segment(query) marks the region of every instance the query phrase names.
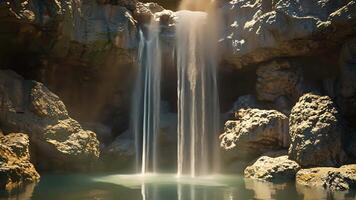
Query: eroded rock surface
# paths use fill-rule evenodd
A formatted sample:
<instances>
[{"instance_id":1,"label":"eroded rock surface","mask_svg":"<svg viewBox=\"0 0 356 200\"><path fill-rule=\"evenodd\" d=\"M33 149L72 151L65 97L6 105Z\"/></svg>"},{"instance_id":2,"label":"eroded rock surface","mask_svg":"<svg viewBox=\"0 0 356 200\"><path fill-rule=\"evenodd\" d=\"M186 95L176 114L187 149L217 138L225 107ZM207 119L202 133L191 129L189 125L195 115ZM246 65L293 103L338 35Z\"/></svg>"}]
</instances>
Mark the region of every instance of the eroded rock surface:
<instances>
[{"instance_id":1,"label":"eroded rock surface","mask_svg":"<svg viewBox=\"0 0 356 200\"><path fill-rule=\"evenodd\" d=\"M318 168L303 169L298 172L296 176L296 180L297 184L298 184L310 187L322 187L326 189L343 191L345 190L356 189L356 165L352 165L346 165L339 168L322 167Z\"/></svg>"},{"instance_id":2,"label":"eroded rock surface","mask_svg":"<svg viewBox=\"0 0 356 200\"><path fill-rule=\"evenodd\" d=\"M25 185L30 183L37 182L40 177L32 163L30 163L30 155L29 144L30 146L29 138L26 134L18 133L12 133L5 136L0 136L0 190L11 190Z\"/></svg>"},{"instance_id":3,"label":"eroded rock surface","mask_svg":"<svg viewBox=\"0 0 356 200\"><path fill-rule=\"evenodd\" d=\"M292 109L290 117L289 124L291 139L291 145L289 149L289 158L296 161L303 167L323 166L338 166L342 164L345 159L345 155L342 144L343 132L343 127L341 121L340 115L333 102L330 97L317 95L309 93L301 97L296 105Z\"/></svg>"},{"instance_id":4,"label":"eroded rock surface","mask_svg":"<svg viewBox=\"0 0 356 200\"><path fill-rule=\"evenodd\" d=\"M72 169L85 169L90 168L90 163L95 162L99 155L99 143L94 132L83 130L78 122L70 118L66 109L63 103L59 98L40 83L32 81L28 81L11 71L0 71L0 95L1 99L0 110L0 121L5 132L22 132L30 135L31 143L33 146L35 164L41 169L61 170Z\"/></svg>"},{"instance_id":5,"label":"eroded rock surface","mask_svg":"<svg viewBox=\"0 0 356 200\"><path fill-rule=\"evenodd\" d=\"M273 58L291 56L310 55L314 52L318 51L322 51L333 46L352 33L355 33L356 14L356 2L344 0L340 1L326 0L328 1L314 1L304 0L300 1L288 0L280 0L276 1L266 0L256 0L258 1L244 0L241 1L233 0L223 4L222 9L224 25L223 46L224 44L226 49L225 58L237 67L241 67L261 62L267 61Z\"/></svg>"},{"instance_id":6,"label":"eroded rock surface","mask_svg":"<svg viewBox=\"0 0 356 200\"><path fill-rule=\"evenodd\" d=\"M225 123L225 132L220 136L221 146L225 151L235 155L236 157L239 153L239 150L246 150L253 154L257 153L258 154L272 150L284 148L288 148L289 144L288 123L288 118L283 114L277 111L271 110L247 109L240 109L235 114L235 120L230 120Z\"/></svg>"},{"instance_id":7,"label":"eroded rock surface","mask_svg":"<svg viewBox=\"0 0 356 200\"><path fill-rule=\"evenodd\" d=\"M275 101L279 98L284 96L294 101L300 97L304 91L303 84L303 78L300 69L291 66L289 62L285 60L276 60L266 64L262 64L257 70L257 82L256 86L257 96L259 100L271 101L271 102Z\"/></svg>"},{"instance_id":8,"label":"eroded rock surface","mask_svg":"<svg viewBox=\"0 0 356 200\"><path fill-rule=\"evenodd\" d=\"M274 158L266 156L263 156L258 159L255 163L250 166L247 167L244 172L245 177L259 180L266 181L275 182L290 181L294 180L296 174L300 168L299 164L294 161L288 159L288 158L287 154L286 156L282 156Z\"/></svg>"}]
</instances>

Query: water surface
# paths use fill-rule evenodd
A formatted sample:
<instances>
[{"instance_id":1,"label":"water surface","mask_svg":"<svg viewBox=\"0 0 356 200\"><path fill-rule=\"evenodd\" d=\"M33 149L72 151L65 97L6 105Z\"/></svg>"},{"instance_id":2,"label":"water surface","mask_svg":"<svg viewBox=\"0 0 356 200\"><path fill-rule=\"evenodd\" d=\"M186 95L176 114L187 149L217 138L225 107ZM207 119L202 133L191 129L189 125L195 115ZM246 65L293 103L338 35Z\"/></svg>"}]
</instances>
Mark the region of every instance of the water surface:
<instances>
[{"instance_id":1,"label":"water surface","mask_svg":"<svg viewBox=\"0 0 356 200\"><path fill-rule=\"evenodd\" d=\"M192 178L188 177L178 178L174 175L149 175L145 176L137 175L58 175L50 174L48 175L42 175L40 183L30 185L18 191L14 191L10 194L0 193L0 199L39 200L121 200L228 200L261 199L295 200L304 199L308 200L317 199L356 199L356 192L337 192L333 193L325 190L301 187L297 187L294 183L282 184L274 184L261 182L243 178L235 175L227 176L212 176L197 178Z\"/></svg>"}]
</instances>

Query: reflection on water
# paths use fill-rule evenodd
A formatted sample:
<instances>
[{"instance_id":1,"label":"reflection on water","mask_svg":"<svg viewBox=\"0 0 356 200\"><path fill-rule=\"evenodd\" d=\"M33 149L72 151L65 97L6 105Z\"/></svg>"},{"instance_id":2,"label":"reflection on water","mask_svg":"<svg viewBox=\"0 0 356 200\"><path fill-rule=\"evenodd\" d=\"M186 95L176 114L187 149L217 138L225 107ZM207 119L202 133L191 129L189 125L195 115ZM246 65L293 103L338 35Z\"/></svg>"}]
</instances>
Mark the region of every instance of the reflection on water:
<instances>
[{"instance_id":1,"label":"reflection on water","mask_svg":"<svg viewBox=\"0 0 356 200\"><path fill-rule=\"evenodd\" d=\"M250 180L246 180L238 176L215 176L196 178L192 178L186 177L178 178L174 175L150 175L146 176L136 175L89 176L77 175L43 175L41 181L36 185L30 185L20 190L11 192L11 194L0 192L0 200L8 199L13 200L84 200L155 200L233 200L256 199L283 199L293 200L302 199L306 200L323 199L356 199L356 195L355 191L349 192L327 192L326 190L296 186L292 183L284 184L273 184Z\"/></svg>"}]
</instances>

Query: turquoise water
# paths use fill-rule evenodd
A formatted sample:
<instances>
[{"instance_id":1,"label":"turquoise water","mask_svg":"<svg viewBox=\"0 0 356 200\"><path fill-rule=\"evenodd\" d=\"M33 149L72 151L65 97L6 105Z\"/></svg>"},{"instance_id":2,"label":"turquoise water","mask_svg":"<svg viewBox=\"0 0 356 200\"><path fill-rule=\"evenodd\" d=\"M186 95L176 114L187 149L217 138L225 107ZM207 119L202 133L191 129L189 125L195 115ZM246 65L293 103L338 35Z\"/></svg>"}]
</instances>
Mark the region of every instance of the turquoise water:
<instances>
[{"instance_id":1,"label":"turquoise water","mask_svg":"<svg viewBox=\"0 0 356 200\"><path fill-rule=\"evenodd\" d=\"M39 200L133 200L227 200L260 199L272 199L289 200L304 199L308 200L319 199L356 199L356 192L340 192L334 193L323 190L300 187L295 186L294 183L282 184L273 184L245 179L239 176L212 176L193 179L188 177L178 178L174 175L166 175L149 175L144 177L139 175L74 175L42 175L40 183L30 185L18 191L14 191L10 194L6 193L0 193L0 199Z\"/></svg>"}]
</instances>

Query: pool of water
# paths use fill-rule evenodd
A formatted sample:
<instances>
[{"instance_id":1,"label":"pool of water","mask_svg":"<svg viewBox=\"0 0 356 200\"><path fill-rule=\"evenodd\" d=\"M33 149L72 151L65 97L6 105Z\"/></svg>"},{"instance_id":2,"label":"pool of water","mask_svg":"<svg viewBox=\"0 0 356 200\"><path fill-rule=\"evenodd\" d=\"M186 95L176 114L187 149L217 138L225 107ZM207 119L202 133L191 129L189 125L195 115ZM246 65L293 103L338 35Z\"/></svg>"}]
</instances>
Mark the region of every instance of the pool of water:
<instances>
[{"instance_id":1,"label":"pool of water","mask_svg":"<svg viewBox=\"0 0 356 200\"><path fill-rule=\"evenodd\" d=\"M232 175L222 175L194 178L186 177L178 178L174 175L167 174L142 176L140 175L69 175L50 174L46 175L42 175L40 183L30 185L20 190L9 193L0 192L0 199L35 200L227 200L260 199L274 199L289 200L304 199L308 200L321 199L356 199L356 192L330 192L322 189L308 188L297 186L293 183L281 184L275 184L267 183L245 179L240 176Z\"/></svg>"}]
</instances>

